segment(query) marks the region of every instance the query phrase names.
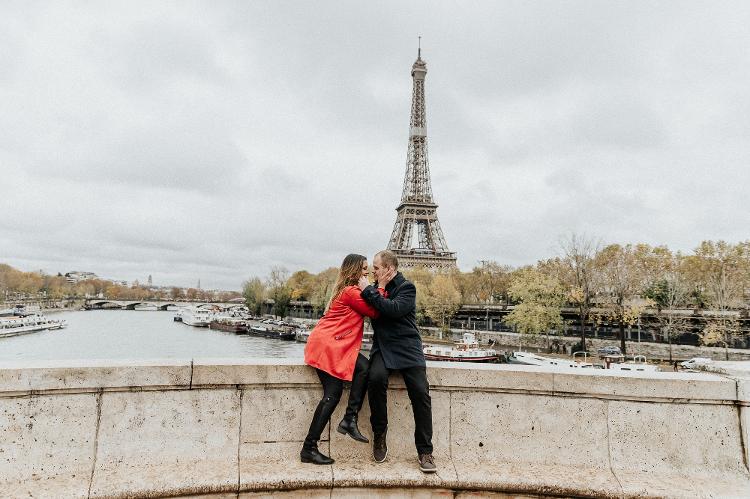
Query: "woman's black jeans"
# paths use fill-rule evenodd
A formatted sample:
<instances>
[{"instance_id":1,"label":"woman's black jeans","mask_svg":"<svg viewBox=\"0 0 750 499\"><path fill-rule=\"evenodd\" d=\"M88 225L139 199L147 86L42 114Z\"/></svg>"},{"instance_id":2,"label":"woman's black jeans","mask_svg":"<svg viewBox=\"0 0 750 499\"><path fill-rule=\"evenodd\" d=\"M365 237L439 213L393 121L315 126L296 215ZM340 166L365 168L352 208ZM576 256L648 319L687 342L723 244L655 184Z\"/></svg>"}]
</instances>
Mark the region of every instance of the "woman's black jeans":
<instances>
[{"instance_id":1,"label":"woman's black jeans","mask_svg":"<svg viewBox=\"0 0 750 499\"><path fill-rule=\"evenodd\" d=\"M344 381L316 368L317 373L323 387L323 397L317 406L306 438L303 446L306 450L315 448L325 427L338 404L343 392ZM356 417L362 406L367 388L369 360L360 353L357 358L347 407L345 415L345 419Z\"/></svg>"}]
</instances>

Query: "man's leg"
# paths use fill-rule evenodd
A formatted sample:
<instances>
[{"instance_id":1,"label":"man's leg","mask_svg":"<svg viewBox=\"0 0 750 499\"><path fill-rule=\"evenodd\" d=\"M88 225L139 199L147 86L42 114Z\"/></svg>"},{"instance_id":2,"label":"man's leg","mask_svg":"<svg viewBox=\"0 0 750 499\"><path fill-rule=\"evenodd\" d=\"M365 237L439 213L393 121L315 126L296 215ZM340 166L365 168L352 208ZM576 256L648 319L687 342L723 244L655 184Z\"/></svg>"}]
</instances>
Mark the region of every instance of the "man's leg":
<instances>
[{"instance_id":1,"label":"man's leg","mask_svg":"<svg viewBox=\"0 0 750 499\"><path fill-rule=\"evenodd\" d=\"M370 420L372 429L374 435L382 434L386 432L388 423L387 414L387 395L389 372L384 363L380 352L375 352L370 359L368 383L368 396L371 414Z\"/></svg>"},{"instance_id":2,"label":"man's leg","mask_svg":"<svg viewBox=\"0 0 750 499\"><path fill-rule=\"evenodd\" d=\"M383 462L387 457L387 450L386 437L388 421L387 418L387 395L389 371L384 364L381 353L376 351L370 358L369 373L368 392L371 414L371 424L373 432L373 457L376 462Z\"/></svg>"},{"instance_id":3,"label":"man's leg","mask_svg":"<svg viewBox=\"0 0 750 499\"><path fill-rule=\"evenodd\" d=\"M415 424L415 430L414 437L418 454L432 454L433 450L432 441L432 421L431 398L429 392L429 385L426 375L426 368L422 367L414 367L401 370L407 390L412 406Z\"/></svg>"}]
</instances>

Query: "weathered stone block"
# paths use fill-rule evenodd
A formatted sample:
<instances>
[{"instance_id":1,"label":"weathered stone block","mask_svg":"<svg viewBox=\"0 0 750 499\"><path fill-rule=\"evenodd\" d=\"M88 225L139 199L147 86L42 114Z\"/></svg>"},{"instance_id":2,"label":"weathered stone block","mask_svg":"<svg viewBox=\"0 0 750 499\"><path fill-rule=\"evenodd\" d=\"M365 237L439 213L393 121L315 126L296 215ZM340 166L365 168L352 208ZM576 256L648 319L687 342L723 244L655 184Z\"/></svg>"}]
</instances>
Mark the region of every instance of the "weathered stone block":
<instances>
[{"instance_id":1,"label":"weathered stone block","mask_svg":"<svg viewBox=\"0 0 750 499\"><path fill-rule=\"evenodd\" d=\"M211 359L205 360L195 359L193 366L193 386L223 384L247 385L284 384L308 384L319 385L319 380L313 368L303 365L299 360L287 359Z\"/></svg>"},{"instance_id":2,"label":"weathered stone block","mask_svg":"<svg viewBox=\"0 0 750 499\"><path fill-rule=\"evenodd\" d=\"M470 364L452 363L448 366L439 362L428 362L428 377L432 385L444 388L453 387L475 389L491 389L501 391L553 391L553 371L542 367L532 366L485 364Z\"/></svg>"},{"instance_id":3,"label":"weathered stone block","mask_svg":"<svg viewBox=\"0 0 750 499\"><path fill-rule=\"evenodd\" d=\"M578 394L593 397L598 395L615 398L628 398L645 400L652 399L674 399L720 401L733 401L736 396L735 381L706 373L657 373L635 372L610 372L599 370L582 370L578 372L562 372L554 374L554 392Z\"/></svg>"},{"instance_id":4,"label":"weathered stone block","mask_svg":"<svg viewBox=\"0 0 750 499\"><path fill-rule=\"evenodd\" d=\"M318 382L310 388L268 388L256 387L243 390L242 401L242 424L240 458L240 491L320 487L332 487L332 467L301 463L299 455L316 407L323 394ZM329 428L325 427L318 445L322 453L329 453Z\"/></svg>"},{"instance_id":5,"label":"weathered stone block","mask_svg":"<svg viewBox=\"0 0 750 499\"><path fill-rule=\"evenodd\" d=\"M451 397L451 455L462 485L467 488L558 494L564 495L576 490L590 491L594 495L619 496L620 489L609 468L607 443L607 419L606 402L599 400L476 392L452 392ZM544 490L551 483L566 485L552 490Z\"/></svg>"},{"instance_id":6,"label":"weathered stone block","mask_svg":"<svg viewBox=\"0 0 750 499\"><path fill-rule=\"evenodd\" d=\"M333 487L332 470L330 466L301 463L300 458L301 442L264 442L262 443L242 443L240 450L240 491L269 490L286 490ZM326 453L330 452L328 442L323 442L318 445L321 452Z\"/></svg>"},{"instance_id":7,"label":"weathered stone block","mask_svg":"<svg viewBox=\"0 0 750 499\"><path fill-rule=\"evenodd\" d=\"M238 390L226 389L180 391L103 393L102 397L96 466L91 489L92 496L193 494L236 491L238 480L238 456L240 413L240 396Z\"/></svg>"},{"instance_id":8,"label":"weathered stone block","mask_svg":"<svg viewBox=\"0 0 750 499\"><path fill-rule=\"evenodd\" d=\"M307 433L316 407L322 396L322 390L319 383L317 387L307 388L249 388L242 390L242 443L283 442L299 442L300 447ZM328 440L329 431L327 426L323 432L321 440Z\"/></svg>"},{"instance_id":9,"label":"weathered stone block","mask_svg":"<svg viewBox=\"0 0 750 499\"><path fill-rule=\"evenodd\" d=\"M159 387L163 386L188 387L190 382L190 361L165 359L167 360L140 360L136 361L120 360L63 361L5 362L0 369L0 392L21 392L49 390L92 390L103 388L136 386L141 387Z\"/></svg>"},{"instance_id":10,"label":"weathered stone block","mask_svg":"<svg viewBox=\"0 0 750 499\"><path fill-rule=\"evenodd\" d=\"M97 418L97 402L95 394L76 394L48 397L0 398L0 497L32 497L47 498L87 496L94 456Z\"/></svg>"},{"instance_id":11,"label":"weathered stone block","mask_svg":"<svg viewBox=\"0 0 750 499\"><path fill-rule=\"evenodd\" d=\"M743 483L748 486L750 477L743 461L743 453L737 407L725 405L693 404L661 404L615 401L609 401L610 449L612 468L619 479L626 493L654 496L670 496L689 495L709 497L720 490L738 492L737 486ZM691 483L690 492L686 494L684 483ZM750 487L744 490L750 497Z\"/></svg>"}]
</instances>

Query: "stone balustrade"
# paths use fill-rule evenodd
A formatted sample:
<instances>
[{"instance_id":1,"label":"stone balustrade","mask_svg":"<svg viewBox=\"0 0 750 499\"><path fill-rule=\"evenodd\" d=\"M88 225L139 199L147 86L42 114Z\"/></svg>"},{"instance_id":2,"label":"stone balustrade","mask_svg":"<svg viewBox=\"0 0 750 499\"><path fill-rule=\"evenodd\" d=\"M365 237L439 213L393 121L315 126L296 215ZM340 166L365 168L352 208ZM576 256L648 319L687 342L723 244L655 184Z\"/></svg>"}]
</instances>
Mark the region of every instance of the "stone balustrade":
<instances>
[{"instance_id":1,"label":"stone balustrade","mask_svg":"<svg viewBox=\"0 0 750 499\"><path fill-rule=\"evenodd\" d=\"M724 374L698 373L619 373L583 370L555 371L545 368L499 365L452 365L432 363L428 369L433 405L435 458L439 473L424 476L417 467L410 405L400 378L393 375L389 397L389 459L380 465L372 461L369 447L326 428L321 448L337 460L333 467L300 464L298 454L321 390L313 370L295 361L231 359L214 359L203 361L53 362L0 365L0 497L149 497L206 495L213 497L253 497L274 491L274 496L304 494L309 497L370 496L382 497L537 496L620 497L750 497L748 442L750 379ZM360 427L369 434L369 408L364 405ZM333 422L340 420L345 404L342 400Z\"/></svg>"}]
</instances>

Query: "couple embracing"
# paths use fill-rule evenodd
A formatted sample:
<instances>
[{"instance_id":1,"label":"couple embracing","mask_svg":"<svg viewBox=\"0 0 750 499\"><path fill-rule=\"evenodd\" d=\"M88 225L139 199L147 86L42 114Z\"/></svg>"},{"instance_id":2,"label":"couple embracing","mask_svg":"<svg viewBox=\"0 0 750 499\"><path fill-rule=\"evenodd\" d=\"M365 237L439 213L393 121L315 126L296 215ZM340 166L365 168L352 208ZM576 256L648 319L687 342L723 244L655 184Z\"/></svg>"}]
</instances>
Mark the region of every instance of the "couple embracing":
<instances>
[{"instance_id":1,"label":"couple embracing","mask_svg":"<svg viewBox=\"0 0 750 499\"><path fill-rule=\"evenodd\" d=\"M373 459L380 464L387 458L387 392L389 375L396 370L402 374L412 406L415 424L414 436L420 470L428 474L436 471L433 457L431 401L421 340L416 324L416 287L398 271L398 261L395 254L386 250L376 254L373 260L374 285L368 284L369 269L366 256L351 254L345 258L340 269L331 299L324 315L310 334L305 350L305 363L315 368L323 388L323 396L316 408L300 457L302 462L327 465L335 461L319 451L317 444L343 393L344 381L351 381L351 388L345 415L337 429L338 433L347 434L357 441L365 443L370 441L359 431L357 420L366 392L369 400L373 438ZM369 360L360 353L365 315L370 318L374 332L373 345Z\"/></svg>"}]
</instances>

